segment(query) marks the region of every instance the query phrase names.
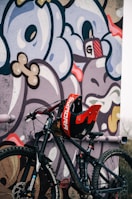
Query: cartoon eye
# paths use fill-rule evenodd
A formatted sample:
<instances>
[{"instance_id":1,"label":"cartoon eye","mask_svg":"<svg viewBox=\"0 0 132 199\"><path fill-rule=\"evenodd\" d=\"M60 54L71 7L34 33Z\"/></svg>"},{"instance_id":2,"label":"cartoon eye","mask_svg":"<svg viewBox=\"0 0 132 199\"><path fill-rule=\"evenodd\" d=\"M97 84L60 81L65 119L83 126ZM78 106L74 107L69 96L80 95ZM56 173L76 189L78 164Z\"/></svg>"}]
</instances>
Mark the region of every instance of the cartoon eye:
<instances>
[{"instance_id":1,"label":"cartoon eye","mask_svg":"<svg viewBox=\"0 0 132 199\"><path fill-rule=\"evenodd\" d=\"M92 37L93 37L93 29L91 23L89 21L85 21L83 24L82 29L82 35L84 40L88 39Z\"/></svg>"},{"instance_id":2,"label":"cartoon eye","mask_svg":"<svg viewBox=\"0 0 132 199\"><path fill-rule=\"evenodd\" d=\"M25 38L27 42L31 42L36 36L37 32L37 29L35 25L31 25L26 29L25 34Z\"/></svg>"}]
</instances>

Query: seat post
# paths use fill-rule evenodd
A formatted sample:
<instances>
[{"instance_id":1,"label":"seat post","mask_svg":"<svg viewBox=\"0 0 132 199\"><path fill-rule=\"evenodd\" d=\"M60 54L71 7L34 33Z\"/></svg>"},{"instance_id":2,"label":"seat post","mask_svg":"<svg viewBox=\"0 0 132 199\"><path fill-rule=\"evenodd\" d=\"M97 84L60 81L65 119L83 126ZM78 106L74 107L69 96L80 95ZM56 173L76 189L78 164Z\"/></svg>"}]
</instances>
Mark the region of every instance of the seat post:
<instances>
[{"instance_id":1,"label":"seat post","mask_svg":"<svg viewBox=\"0 0 132 199\"><path fill-rule=\"evenodd\" d=\"M88 152L90 153L92 149L93 151L94 149L94 140L97 136L101 136L104 134L101 132L90 132L88 133L89 137L89 143L87 151Z\"/></svg>"}]
</instances>

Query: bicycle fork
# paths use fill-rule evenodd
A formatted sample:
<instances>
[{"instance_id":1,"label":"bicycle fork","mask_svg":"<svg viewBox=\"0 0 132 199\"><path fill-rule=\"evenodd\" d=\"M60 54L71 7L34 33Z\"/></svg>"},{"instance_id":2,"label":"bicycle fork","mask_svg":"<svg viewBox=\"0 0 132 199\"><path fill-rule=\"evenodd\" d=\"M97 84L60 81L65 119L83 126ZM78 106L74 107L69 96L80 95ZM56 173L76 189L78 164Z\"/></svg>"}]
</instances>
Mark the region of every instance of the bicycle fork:
<instances>
[{"instance_id":1,"label":"bicycle fork","mask_svg":"<svg viewBox=\"0 0 132 199\"><path fill-rule=\"evenodd\" d=\"M37 176L39 172L39 170L41 166L41 164L39 160L38 153L36 153L36 166L33 172L29 187L28 186L27 193L28 191L27 195L28 197L32 197L32 195L35 183Z\"/></svg>"}]
</instances>

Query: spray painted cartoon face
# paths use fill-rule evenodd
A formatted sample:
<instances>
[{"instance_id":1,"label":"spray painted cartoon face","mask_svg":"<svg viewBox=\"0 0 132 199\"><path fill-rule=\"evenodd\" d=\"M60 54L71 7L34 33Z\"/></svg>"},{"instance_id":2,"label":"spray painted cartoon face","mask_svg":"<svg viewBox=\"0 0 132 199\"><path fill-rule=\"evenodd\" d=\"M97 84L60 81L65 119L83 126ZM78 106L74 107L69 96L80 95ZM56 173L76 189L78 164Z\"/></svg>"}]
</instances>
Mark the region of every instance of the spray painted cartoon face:
<instances>
[{"instance_id":1,"label":"spray painted cartoon face","mask_svg":"<svg viewBox=\"0 0 132 199\"><path fill-rule=\"evenodd\" d=\"M8 4L8 10L4 9L6 13L2 16L5 16L2 21L3 33L6 39L8 46L9 46L10 58L9 62L16 60L17 54L21 52L25 53L28 57L29 61L33 59L39 59L47 61L56 71L60 79L65 77L69 71L72 65L70 50L65 40L61 38L61 35L63 27L62 14L60 10L56 4L52 3L46 4L41 8L35 4L35 1L27 1L24 5L20 6L16 6L14 2L9 6Z\"/></svg>"},{"instance_id":2,"label":"spray painted cartoon face","mask_svg":"<svg viewBox=\"0 0 132 199\"><path fill-rule=\"evenodd\" d=\"M96 2L90 0L84 1L76 0L72 5L65 9L59 2L60 1L55 1L48 3L47 2L41 7L37 5L35 0L23 1L22 5L18 6L13 0L10 0L5 9L4 12L1 25L2 29L2 34L5 38L0 40L0 50L4 51L4 60L0 60L0 68L6 68L4 67L8 65L7 69L9 70L9 63L16 60L17 54L21 52L25 54L30 62L33 59L40 59L46 61L56 72L60 80L64 80L68 75L71 71L73 65L73 61L75 61L75 55L85 57L85 53L83 51L83 42L87 42L84 40L89 40L91 36L99 39L103 51L103 55L107 57L106 67L107 71L111 77L117 80L120 79L121 74L120 70L121 62L121 39L118 35L114 36L110 33L107 20L105 16L100 8ZM79 59L79 67L83 68L85 60L81 62ZM6 59L6 49L9 53ZM118 52L119 52L118 56L113 56ZM0 74L4 73L0 70ZM93 8L93 11L90 9Z\"/></svg>"}]
</instances>

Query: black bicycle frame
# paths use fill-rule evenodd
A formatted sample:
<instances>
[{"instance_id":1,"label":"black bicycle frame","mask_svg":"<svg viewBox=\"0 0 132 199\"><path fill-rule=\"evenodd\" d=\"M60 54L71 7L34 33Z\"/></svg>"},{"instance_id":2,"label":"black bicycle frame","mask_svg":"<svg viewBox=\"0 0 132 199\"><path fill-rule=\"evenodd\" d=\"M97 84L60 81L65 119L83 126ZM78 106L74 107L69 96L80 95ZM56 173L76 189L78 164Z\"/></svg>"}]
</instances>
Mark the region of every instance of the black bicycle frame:
<instances>
[{"instance_id":1,"label":"black bicycle frame","mask_svg":"<svg viewBox=\"0 0 132 199\"><path fill-rule=\"evenodd\" d=\"M74 181L76 186L80 192L83 192L84 194L89 193L100 193L113 192L118 191L122 189L122 187L114 188L107 188L96 190L93 189L93 187L88 187L84 186L80 180L75 168L68 154L64 144L64 138L60 136L56 136L54 135L55 142L57 143L58 148L59 148L62 155L70 172L71 176ZM114 173L102 163L98 161L99 160L91 156L89 151L85 149L79 144L74 140L71 138L69 138L68 141L72 143L75 146L81 151L84 153L87 158L87 163L89 163L93 165L93 166L100 165L100 167L103 167L106 171L110 173L119 180L121 180L121 178ZM106 181L108 180L106 179L105 179Z\"/></svg>"},{"instance_id":2,"label":"black bicycle frame","mask_svg":"<svg viewBox=\"0 0 132 199\"><path fill-rule=\"evenodd\" d=\"M51 132L49 130L45 130L35 134L37 135L34 136L37 136L37 140L35 144L37 147L39 139L43 134L44 137L39 152L35 151L40 155L40 161L41 163L41 158L45 157L44 154L47 142L48 142L49 134L52 133L52 134L57 145L60 150L60 151L69 170L72 178L75 183L76 186L79 191L85 194L90 193L94 193L100 194L98 193L115 192L120 190L123 188L105 188L96 190L95 191L93 187L89 186L84 186L84 185L80 180L80 178L76 171L76 170L65 147L64 143L64 139L71 143L75 146L82 152L83 152L86 158L86 161L88 165L89 163L95 167L98 165L101 167L102 167L109 173L110 173L116 178L121 181L121 178L117 175L114 173L107 167L97 159L94 157L90 155L91 150L88 145L88 149L87 150L83 148L80 144L73 139L71 138L63 138L62 136L54 134L54 132ZM103 176L106 181L107 183L107 178L106 178ZM91 141L94 142L94 139Z\"/></svg>"}]
</instances>

